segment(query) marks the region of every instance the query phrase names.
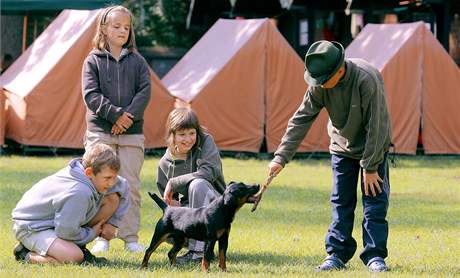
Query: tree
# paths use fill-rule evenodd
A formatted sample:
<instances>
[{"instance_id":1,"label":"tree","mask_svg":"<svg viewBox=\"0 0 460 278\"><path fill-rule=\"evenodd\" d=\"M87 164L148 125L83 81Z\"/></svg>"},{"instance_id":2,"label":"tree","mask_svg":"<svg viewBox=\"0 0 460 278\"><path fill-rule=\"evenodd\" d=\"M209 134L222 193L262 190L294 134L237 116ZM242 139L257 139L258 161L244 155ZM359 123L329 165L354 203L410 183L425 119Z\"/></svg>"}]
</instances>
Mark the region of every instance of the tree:
<instances>
[{"instance_id":1,"label":"tree","mask_svg":"<svg viewBox=\"0 0 460 278\"><path fill-rule=\"evenodd\" d=\"M136 37L137 46L158 46L190 48L203 34L201 30L186 29L186 20L189 10L190 0L125 0L124 5L132 11L134 16L134 26Z\"/></svg>"}]
</instances>

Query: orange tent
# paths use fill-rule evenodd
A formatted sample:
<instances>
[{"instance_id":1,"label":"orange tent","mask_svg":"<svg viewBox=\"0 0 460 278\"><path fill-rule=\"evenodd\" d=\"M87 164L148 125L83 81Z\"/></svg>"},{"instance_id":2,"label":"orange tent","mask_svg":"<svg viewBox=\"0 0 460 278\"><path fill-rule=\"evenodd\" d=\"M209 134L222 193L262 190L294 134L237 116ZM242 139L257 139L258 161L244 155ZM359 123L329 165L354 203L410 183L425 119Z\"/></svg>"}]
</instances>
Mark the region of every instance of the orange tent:
<instances>
[{"instance_id":1,"label":"orange tent","mask_svg":"<svg viewBox=\"0 0 460 278\"><path fill-rule=\"evenodd\" d=\"M303 78L303 65L302 61L278 31L269 19L241 20L230 20L220 19L212 27L172 69L162 80L171 94L189 104L197 113L201 122L213 135L221 150L259 152L264 136L266 136L268 152L274 152L286 128L288 120L299 105L307 87ZM310 146L316 146L317 137L327 136L323 128L313 128L298 151L308 151Z\"/></svg>"},{"instance_id":2,"label":"orange tent","mask_svg":"<svg viewBox=\"0 0 460 278\"><path fill-rule=\"evenodd\" d=\"M169 112L174 109L174 99L160 80L155 73L151 70L151 77L152 95L149 104L144 113L144 124L145 144L145 148L155 148L166 147L166 132L165 125Z\"/></svg>"},{"instance_id":3,"label":"orange tent","mask_svg":"<svg viewBox=\"0 0 460 278\"><path fill-rule=\"evenodd\" d=\"M415 154L420 126L422 127L423 146L426 153L460 153L460 117L456 116L455 111L460 104L460 71L449 55L422 22L403 24L368 24L351 44L346 48L346 57L351 58L362 58L368 61L380 70L384 79L393 128L393 141L397 153Z\"/></svg>"},{"instance_id":4,"label":"orange tent","mask_svg":"<svg viewBox=\"0 0 460 278\"><path fill-rule=\"evenodd\" d=\"M6 91L9 102L7 110L6 136L22 144L29 145L75 148L81 148L83 144L83 138L85 130L85 109L81 93L81 73L83 61L91 49L91 41L95 33L96 21L99 10L88 11L76 10L64 10L0 78L1 84ZM146 148L165 146L164 137L159 131L161 125L172 108L174 100L152 72L152 98L146 113L145 128Z\"/></svg>"},{"instance_id":5,"label":"orange tent","mask_svg":"<svg viewBox=\"0 0 460 278\"><path fill-rule=\"evenodd\" d=\"M275 152L286 130L288 121L293 115L301 103L308 86L303 77L304 71L304 62L279 32L277 28L271 24L266 24L267 39L266 46L266 78L265 82L266 126L265 134L267 143L267 151L271 153ZM327 126L328 116L326 109L322 110L296 152L327 152L329 145L329 138L326 127Z\"/></svg>"},{"instance_id":6,"label":"orange tent","mask_svg":"<svg viewBox=\"0 0 460 278\"><path fill-rule=\"evenodd\" d=\"M422 107L422 137L424 150L426 154L460 154L460 117L459 113L460 101L460 70L451 57L445 50L436 38L424 27L419 27L423 37L424 42L423 47L423 66Z\"/></svg>"}]
</instances>

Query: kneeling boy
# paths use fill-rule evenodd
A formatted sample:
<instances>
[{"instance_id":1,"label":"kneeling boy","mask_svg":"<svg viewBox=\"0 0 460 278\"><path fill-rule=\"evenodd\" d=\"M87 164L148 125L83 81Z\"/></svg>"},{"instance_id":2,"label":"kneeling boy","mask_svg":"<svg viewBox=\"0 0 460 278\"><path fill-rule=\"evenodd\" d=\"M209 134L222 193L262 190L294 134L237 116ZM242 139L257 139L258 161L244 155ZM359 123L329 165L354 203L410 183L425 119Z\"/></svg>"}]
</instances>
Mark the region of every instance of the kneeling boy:
<instances>
[{"instance_id":1,"label":"kneeling boy","mask_svg":"<svg viewBox=\"0 0 460 278\"><path fill-rule=\"evenodd\" d=\"M19 242L14 249L15 260L36 263L79 263L95 259L84 246L98 236L111 240L114 236L119 222L129 207L129 192L127 181L123 178L117 175L120 168L120 160L109 146L102 144L96 144L84 154L82 159L73 159L67 167L33 185L23 196L11 214L14 222L13 229L16 237Z\"/></svg>"}]
</instances>

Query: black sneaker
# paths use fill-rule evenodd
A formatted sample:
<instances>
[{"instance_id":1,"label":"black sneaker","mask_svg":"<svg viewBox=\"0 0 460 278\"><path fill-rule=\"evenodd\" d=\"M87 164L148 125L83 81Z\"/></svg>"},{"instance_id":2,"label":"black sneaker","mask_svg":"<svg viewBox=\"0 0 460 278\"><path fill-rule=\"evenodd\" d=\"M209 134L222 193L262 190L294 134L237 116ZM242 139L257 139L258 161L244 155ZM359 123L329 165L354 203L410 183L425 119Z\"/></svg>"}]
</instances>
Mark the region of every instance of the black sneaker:
<instances>
[{"instance_id":1,"label":"black sneaker","mask_svg":"<svg viewBox=\"0 0 460 278\"><path fill-rule=\"evenodd\" d=\"M80 263L83 264L102 265L104 265L108 263L108 260L104 257L97 257L92 254L86 247L87 246L79 246L84 256L83 261Z\"/></svg>"},{"instance_id":2,"label":"black sneaker","mask_svg":"<svg viewBox=\"0 0 460 278\"><path fill-rule=\"evenodd\" d=\"M26 257L30 251L20 242L18 242L15 246L13 250L13 253L17 262L18 261L24 262L26 261Z\"/></svg>"},{"instance_id":3,"label":"black sneaker","mask_svg":"<svg viewBox=\"0 0 460 278\"><path fill-rule=\"evenodd\" d=\"M324 260L322 264L317 267L316 266L316 271L328 271L345 269L346 267L342 260L337 256L333 254L328 256L324 259Z\"/></svg>"},{"instance_id":4,"label":"black sneaker","mask_svg":"<svg viewBox=\"0 0 460 278\"><path fill-rule=\"evenodd\" d=\"M368 261L367 265L368 269L372 272L385 272L389 270L389 269L386 265L384 259L380 257L375 257Z\"/></svg>"}]
</instances>

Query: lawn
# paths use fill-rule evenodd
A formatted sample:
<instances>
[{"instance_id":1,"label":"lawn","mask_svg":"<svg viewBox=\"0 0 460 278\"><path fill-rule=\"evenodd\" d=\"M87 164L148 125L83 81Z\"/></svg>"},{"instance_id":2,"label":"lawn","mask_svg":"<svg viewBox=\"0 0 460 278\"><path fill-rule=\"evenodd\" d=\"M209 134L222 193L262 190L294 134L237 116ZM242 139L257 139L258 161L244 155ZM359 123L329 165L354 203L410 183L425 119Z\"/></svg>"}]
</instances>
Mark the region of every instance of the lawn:
<instances>
[{"instance_id":1,"label":"lawn","mask_svg":"<svg viewBox=\"0 0 460 278\"><path fill-rule=\"evenodd\" d=\"M359 244L358 250L345 271L317 275L313 268L325 257L324 239L330 220L329 198L331 183L330 163L328 159L295 160L274 180L256 212L250 213L250 206L243 207L235 217L230 238L226 273L219 271L216 263L211 263L211 272L205 277L365 277L372 276L360 261L362 208L360 202L357 208L354 235ZM376 275L383 277L460 277L460 157L398 156L397 166L390 169L391 197L388 218L390 227L388 264L392 272ZM199 267L191 265L177 268L169 267L166 253L171 246L165 243L152 255L148 270L137 270L144 254L126 254L120 240L113 241L111 251L105 255L111 261L108 266L101 267L72 265L60 266L42 266L17 263L12 256L12 249L16 242L11 231L11 211L24 192L35 182L65 166L70 157L36 157L0 156L0 235L0 277L91 277L193 277L202 276ZM147 157L142 172L142 194L143 198L140 242L145 245L149 243L155 223L162 212L149 198L146 191L157 191L154 181L158 157ZM263 183L267 171L268 160L240 160L226 157L223 161L226 180Z\"/></svg>"}]
</instances>

